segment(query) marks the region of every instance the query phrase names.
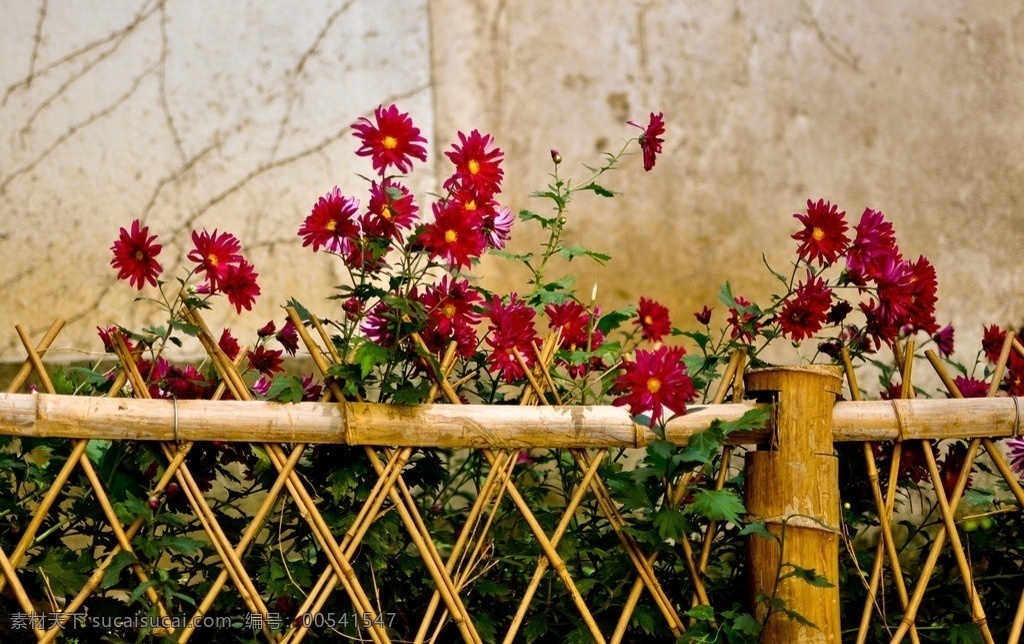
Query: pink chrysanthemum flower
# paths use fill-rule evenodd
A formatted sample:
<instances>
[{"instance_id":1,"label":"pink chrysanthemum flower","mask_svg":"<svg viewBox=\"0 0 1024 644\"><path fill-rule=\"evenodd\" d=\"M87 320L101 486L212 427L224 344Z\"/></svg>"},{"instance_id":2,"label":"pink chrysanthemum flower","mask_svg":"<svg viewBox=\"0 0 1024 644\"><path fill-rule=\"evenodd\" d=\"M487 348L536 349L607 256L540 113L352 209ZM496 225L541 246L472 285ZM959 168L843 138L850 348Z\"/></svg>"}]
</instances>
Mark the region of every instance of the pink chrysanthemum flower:
<instances>
[{"instance_id":1,"label":"pink chrysanthemum flower","mask_svg":"<svg viewBox=\"0 0 1024 644\"><path fill-rule=\"evenodd\" d=\"M657 155L662 152L662 146L664 142L661 137L665 130L662 111L656 114L651 111L648 126L645 128L638 123L631 121L627 122L643 130L642 134L638 138L643 158L643 162L645 171L649 171L653 169L656 163Z\"/></svg>"},{"instance_id":2,"label":"pink chrysanthemum flower","mask_svg":"<svg viewBox=\"0 0 1024 644\"><path fill-rule=\"evenodd\" d=\"M243 257L240 252L241 244L235 236L227 232L220 233L215 229L211 234L204 229L201 233L197 231L192 231L193 250L188 253L187 258L198 264L197 272L204 273L207 281L213 289L217 288L229 265L242 261Z\"/></svg>"},{"instance_id":3,"label":"pink chrysanthemum flower","mask_svg":"<svg viewBox=\"0 0 1024 644\"><path fill-rule=\"evenodd\" d=\"M1013 437L1005 440L1004 444L1009 460L1009 467L1020 476L1024 476L1024 437Z\"/></svg>"},{"instance_id":4,"label":"pink chrysanthemum flower","mask_svg":"<svg viewBox=\"0 0 1024 644\"><path fill-rule=\"evenodd\" d=\"M407 113L399 112L395 105L391 105L386 108L378 106L375 111L373 123L364 116L352 125L354 135L362 142L360 147L356 152L357 156L370 156L373 167L383 175L389 167L394 166L402 173L410 173L413 158L426 162L427 152L423 145L426 141Z\"/></svg>"},{"instance_id":5,"label":"pink chrysanthemum flower","mask_svg":"<svg viewBox=\"0 0 1024 644\"><path fill-rule=\"evenodd\" d=\"M685 414L686 404L695 398L696 390L682 362L685 352L684 348L663 346L654 351L638 350L633 360L623 360L623 372L614 383L613 392L623 394L613 401L614 406L629 406L629 413L634 416L647 412L651 413L651 426L658 424L666 409L677 414Z\"/></svg>"},{"instance_id":6,"label":"pink chrysanthemum flower","mask_svg":"<svg viewBox=\"0 0 1024 644\"><path fill-rule=\"evenodd\" d=\"M849 242L846 233L848 227L844 219L846 212L839 212L837 206L820 199L816 203L811 200L807 201L807 214L796 213L792 215L804 224L804 229L794 234L792 238L800 242L797 251L800 258L808 262L817 261L819 265L835 263L846 249Z\"/></svg>"},{"instance_id":7,"label":"pink chrysanthemum flower","mask_svg":"<svg viewBox=\"0 0 1024 644\"><path fill-rule=\"evenodd\" d=\"M826 286L824 280L819 276L814 276L808 273L807 282L801 282L796 289L784 303L778 317L779 324L784 334L795 342L799 342L814 335L823 327L831 306L831 289Z\"/></svg>"},{"instance_id":8,"label":"pink chrysanthemum flower","mask_svg":"<svg viewBox=\"0 0 1024 644\"><path fill-rule=\"evenodd\" d=\"M502 207L484 215L482 219L482 226L481 230L491 248L499 250L504 248L510 236L510 232L514 221L514 217L509 207Z\"/></svg>"},{"instance_id":9,"label":"pink chrysanthemum flower","mask_svg":"<svg viewBox=\"0 0 1024 644\"><path fill-rule=\"evenodd\" d=\"M129 230L122 227L118 238L110 248L114 255L110 265L118 271L117 279L128 279L130 284L141 291L146 282L153 286L157 284L156 278L162 271L162 266L155 260L163 246L156 243L157 235L149 235L149 226L141 226L140 220L134 219Z\"/></svg>"},{"instance_id":10,"label":"pink chrysanthemum flower","mask_svg":"<svg viewBox=\"0 0 1024 644\"><path fill-rule=\"evenodd\" d=\"M236 311L240 314L242 309L251 310L256 298L261 292L257 282L258 275L254 270L254 266L243 259L238 265L230 264L221 280L220 291L226 295L230 303L236 307Z\"/></svg>"},{"instance_id":11,"label":"pink chrysanthemum flower","mask_svg":"<svg viewBox=\"0 0 1024 644\"><path fill-rule=\"evenodd\" d=\"M988 395L989 386L985 381L965 376L958 376L954 378L954 383L959 392L965 398L982 398Z\"/></svg>"},{"instance_id":12,"label":"pink chrysanthemum flower","mask_svg":"<svg viewBox=\"0 0 1024 644\"><path fill-rule=\"evenodd\" d=\"M653 342L660 342L665 335L671 332L671 323L668 308L653 300L641 296L638 307L637 318L633 323L640 327L642 337L646 340Z\"/></svg>"},{"instance_id":13,"label":"pink chrysanthemum flower","mask_svg":"<svg viewBox=\"0 0 1024 644\"><path fill-rule=\"evenodd\" d=\"M344 196L336 185L332 190L320 198L298 231L298 235L303 238L303 247L311 246L315 253L323 246L327 251L342 255L349 253L353 244L353 240L359 236L359 229L356 218L360 202L354 198Z\"/></svg>"},{"instance_id":14,"label":"pink chrysanthemum flower","mask_svg":"<svg viewBox=\"0 0 1024 644\"><path fill-rule=\"evenodd\" d=\"M445 153L455 166L455 172L444 184L444 188L451 191L468 190L479 196L484 195L489 196L500 192L500 186L504 173L500 166L504 154L502 150L494 146L493 140L489 134L483 134L474 129L468 136L461 132L457 133L461 143L452 144L452 150Z\"/></svg>"}]
</instances>

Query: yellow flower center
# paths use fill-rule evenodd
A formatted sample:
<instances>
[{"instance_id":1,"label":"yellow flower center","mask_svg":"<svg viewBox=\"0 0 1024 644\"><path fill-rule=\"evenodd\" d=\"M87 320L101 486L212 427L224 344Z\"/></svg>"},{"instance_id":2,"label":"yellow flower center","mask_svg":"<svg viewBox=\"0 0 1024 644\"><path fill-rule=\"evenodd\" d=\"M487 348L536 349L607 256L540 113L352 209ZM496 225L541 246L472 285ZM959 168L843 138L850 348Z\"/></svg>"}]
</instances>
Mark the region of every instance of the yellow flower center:
<instances>
[{"instance_id":1,"label":"yellow flower center","mask_svg":"<svg viewBox=\"0 0 1024 644\"><path fill-rule=\"evenodd\" d=\"M136 260L140 261L144 260L146 256L145 255L141 250L137 250L135 254L135 256Z\"/></svg>"},{"instance_id":2,"label":"yellow flower center","mask_svg":"<svg viewBox=\"0 0 1024 644\"><path fill-rule=\"evenodd\" d=\"M383 218L390 221L393 215L390 209L386 204L382 208L381 215Z\"/></svg>"},{"instance_id":3,"label":"yellow flower center","mask_svg":"<svg viewBox=\"0 0 1024 644\"><path fill-rule=\"evenodd\" d=\"M337 223L336 221L332 219L327 222L325 226L326 230L332 232L337 229Z\"/></svg>"},{"instance_id":4,"label":"yellow flower center","mask_svg":"<svg viewBox=\"0 0 1024 644\"><path fill-rule=\"evenodd\" d=\"M383 147L388 150L392 150L396 148L398 143L397 139L392 136L385 136L382 141Z\"/></svg>"},{"instance_id":5,"label":"yellow flower center","mask_svg":"<svg viewBox=\"0 0 1024 644\"><path fill-rule=\"evenodd\" d=\"M212 253L207 256L207 260L211 266L216 267L219 265L219 259L216 254Z\"/></svg>"},{"instance_id":6,"label":"yellow flower center","mask_svg":"<svg viewBox=\"0 0 1024 644\"><path fill-rule=\"evenodd\" d=\"M477 209L477 205L475 201L475 200L470 199L472 200L467 201L464 205L465 210L470 211L474 211Z\"/></svg>"},{"instance_id":7,"label":"yellow flower center","mask_svg":"<svg viewBox=\"0 0 1024 644\"><path fill-rule=\"evenodd\" d=\"M652 377L648 379L646 385L649 393L654 394L658 393L662 385L662 383L658 378Z\"/></svg>"},{"instance_id":8,"label":"yellow flower center","mask_svg":"<svg viewBox=\"0 0 1024 644\"><path fill-rule=\"evenodd\" d=\"M644 317L644 324L649 325L653 324L653 318L649 315L648 315Z\"/></svg>"},{"instance_id":9,"label":"yellow flower center","mask_svg":"<svg viewBox=\"0 0 1024 644\"><path fill-rule=\"evenodd\" d=\"M815 241L820 241L824 238L825 234L823 230L819 227L815 227L812 231L812 236Z\"/></svg>"},{"instance_id":10,"label":"yellow flower center","mask_svg":"<svg viewBox=\"0 0 1024 644\"><path fill-rule=\"evenodd\" d=\"M442 307L442 311L446 318L450 319L454 318L456 311L455 305L449 302Z\"/></svg>"},{"instance_id":11,"label":"yellow flower center","mask_svg":"<svg viewBox=\"0 0 1024 644\"><path fill-rule=\"evenodd\" d=\"M480 170L480 165L477 160L473 159L468 162L468 169L471 174L476 175Z\"/></svg>"},{"instance_id":12,"label":"yellow flower center","mask_svg":"<svg viewBox=\"0 0 1024 644\"><path fill-rule=\"evenodd\" d=\"M445 233L444 238L447 243L455 243L458 239L458 233L454 230L447 230Z\"/></svg>"}]
</instances>

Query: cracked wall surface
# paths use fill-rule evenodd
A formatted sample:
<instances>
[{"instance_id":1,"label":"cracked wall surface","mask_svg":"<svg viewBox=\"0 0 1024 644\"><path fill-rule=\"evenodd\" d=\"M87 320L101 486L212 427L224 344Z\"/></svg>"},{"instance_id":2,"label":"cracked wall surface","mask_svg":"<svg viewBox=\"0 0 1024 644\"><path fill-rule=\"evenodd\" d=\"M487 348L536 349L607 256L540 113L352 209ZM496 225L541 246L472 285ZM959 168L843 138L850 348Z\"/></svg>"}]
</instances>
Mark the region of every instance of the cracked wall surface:
<instances>
[{"instance_id":1,"label":"cracked wall surface","mask_svg":"<svg viewBox=\"0 0 1024 644\"><path fill-rule=\"evenodd\" d=\"M982 322L1024 322L1024 270L1021 266L1024 150L1024 23L1018 3L888 3L772 2L431 0L286 2L202 4L168 0L120 0L101 4L0 0L0 297L0 358L18 359L16 322L38 332L57 316L71 320L59 343L70 357L99 348L93 328L115 322L139 327L153 308L132 301L137 292L115 281L107 251L119 228L138 215L162 237L164 269L175 275L193 227L235 231L262 276L257 310L238 316L224 304L209 313L211 324L254 330L294 296L328 316L330 287L342 278L332 263L301 248L295 231L316 198L335 184L362 191L348 125L383 102L395 101L413 116L433 145L427 167L413 175L420 195L433 187L430 169L459 129L489 130L506 152L505 203L514 209L542 206L527 196L546 184L551 147L564 157L563 174L595 162L637 131L624 123L663 110L667 124L665 149L653 173L644 174L637 157L606 181L620 198L581 197L572 207L570 237L614 257L608 267L573 266L584 293L597 281L601 305L615 307L646 295L666 302L678 324L687 325L725 279L748 298L764 297L771 285L761 257L782 268L795 249L793 216L809 197L831 199L855 219L866 206L882 210L893 221L906 255L926 254L939 271L939 323L956 323L962 343L979 336ZM486 260L485 286L523 290L522 276L501 260ZM539 239L519 233L512 246L523 251Z\"/></svg>"}]
</instances>

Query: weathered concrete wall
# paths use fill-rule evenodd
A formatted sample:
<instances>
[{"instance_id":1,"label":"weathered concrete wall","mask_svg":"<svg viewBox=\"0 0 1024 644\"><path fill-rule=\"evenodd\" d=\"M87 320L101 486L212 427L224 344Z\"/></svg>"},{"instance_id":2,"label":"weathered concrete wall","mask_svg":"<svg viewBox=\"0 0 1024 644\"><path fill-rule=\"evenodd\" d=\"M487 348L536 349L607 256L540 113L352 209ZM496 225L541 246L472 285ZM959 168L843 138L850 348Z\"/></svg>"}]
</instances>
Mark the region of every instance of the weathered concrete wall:
<instances>
[{"instance_id":1,"label":"weathered concrete wall","mask_svg":"<svg viewBox=\"0 0 1024 644\"><path fill-rule=\"evenodd\" d=\"M255 329L292 295L330 312L324 298L339 278L330 262L301 250L294 232L317 196L335 184L361 189L347 125L382 102L397 100L431 139L435 160L459 128L491 131L507 154L504 198L513 209L542 206L526 196L546 183L550 148L561 150L566 171L592 163L637 132L624 123L663 110L667 124L665 151L649 175L635 158L605 183L624 195L611 201L584 195L573 205L569 235L614 257L608 268L575 267L584 292L596 281L605 307L631 302L642 294L665 301L681 325L729 278L738 292L757 298L771 285L760 256L783 268L795 247L792 216L808 198L830 198L856 219L866 205L884 211L894 222L907 255L925 253L939 271L940 322L954 321L964 341L978 336L982 322L1017 323L1024 319L1024 268L1017 259L1024 240L1024 220L1017 210L1024 196L1024 24L1018 3L830 2L507 2L496 0L325 1L301 7L283 1L205 5L163 0L86 4L0 0L0 257L0 356L17 358L15 322L40 330L56 315L73 319L61 346L96 350L93 328L100 323L138 324L149 309L131 301L135 291L114 282L107 250L119 227L139 215L168 243L163 264L170 271L187 248L190 227L225 228L239 234L261 273L260 308L235 321L234 309L216 308L210 321ZM498 260L484 265L490 287L521 288L520 275ZM513 245L523 250L538 239L520 234ZM420 192L432 185L421 171Z\"/></svg>"}]
</instances>

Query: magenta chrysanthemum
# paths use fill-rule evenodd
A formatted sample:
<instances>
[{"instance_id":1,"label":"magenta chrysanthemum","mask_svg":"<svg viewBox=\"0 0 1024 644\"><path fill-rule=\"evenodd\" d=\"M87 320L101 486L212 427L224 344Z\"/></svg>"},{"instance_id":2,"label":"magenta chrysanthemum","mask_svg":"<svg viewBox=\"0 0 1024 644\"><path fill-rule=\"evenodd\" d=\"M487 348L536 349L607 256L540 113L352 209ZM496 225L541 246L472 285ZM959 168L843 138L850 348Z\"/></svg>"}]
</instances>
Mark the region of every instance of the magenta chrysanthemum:
<instances>
[{"instance_id":1,"label":"magenta chrysanthemum","mask_svg":"<svg viewBox=\"0 0 1024 644\"><path fill-rule=\"evenodd\" d=\"M412 170L412 158L426 161L427 155L426 148L420 143L425 143L426 139L420 135L420 130L414 126L412 120L407 113L399 112L395 105L391 105L386 108L379 106L375 110L373 123L364 116L352 125L353 133L361 142L361 146L355 153L360 156L370 156L373 168L383 174L392 165L404 174Z\"/></svg>"},{"instance_id":2,"label":"magenta chrysanthemum","mask_svg":"<svg viewBox=\"0 0 1024 644\"><path fill-rule=\"evenodd\" d=\"M616 380L613 391L622 395L612 401L615 406L629 406L630 414L634 416L647 412L651 413L651 425L655 426L665 413L666 409L677 414L685 414L686 404L695 398L696 390L682 362L685 352L684 348L663 346L654 351L638 350L633 360L623 360L623 372Z\"/></svg>"},{"instance_id":3,"label":"magenta chrysanthemum","mask_svg":"<svg viewBox=\"0 0 1024 644\"><path fill-rule=\"evenodd\" d=\"M461 132L457 133L461 143L453 144L452 149L444 153L456 167L455 172L444 184L444 189L452 191L467 190L477 195L490 196L500 191L500 186L504 173L500 166L504 154L501 149L494 146L493 140L489 134L483 134L474 129L468 136Z\"/></svg>"},{"instance_id":4,"label":"magenta chrysanthemum","mask_svg":"<svg viewBox=\"0 0 1024 644\"><path fill-rule=\"evenodd\" d=\"M353 240L360 234L356 219L359 203L355 198L344 197L336 185L332 190L320 198L298 231L298 235L303 238L303 247L311 246L315 253L322 246L327 251L343 255L349 253L352 248Z\"/></svg>"},{"instance_id":5,"label":"magenta chrysanthemum","mask_svg":"<svg viewBox=\"0 0 1024 644\"><path fill-rule=\"evenodd\" d=\"M817 261L819 265L835 263L846 249L849 242L846 233L848 227L844 219L846 212L839 212L837 206L820 199L816 203L808 199L806 214L796 213L792 215L804 224L804 229L794 234L792 238L800 242L797 252L800 258L808 262Z\"/></svg>"},{"instance_id":6,"label":"magenta chrysanthemum","mask_svg":"<svg viewBox=\"0 0 1024 644\"><path fill-rule=\"evenodd\" d=\"M141 226L140 220L134 219L129 230L122 227L118 238L110 248L114 255L110 265L118 271L117 279L128 279L130 284L141 291L146 282L153 286L157 284L157 278L162 271L162 266L155 260L163 246L155 243L157 235L149 235L149 226Z\"/></svg>"}]
</instances>

